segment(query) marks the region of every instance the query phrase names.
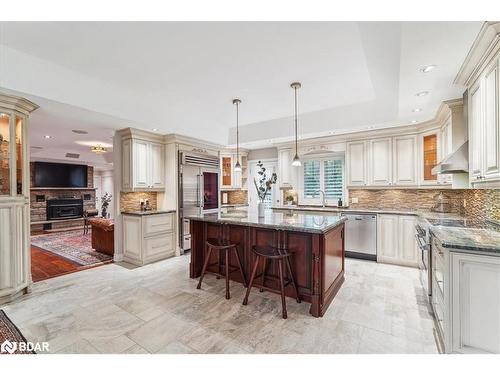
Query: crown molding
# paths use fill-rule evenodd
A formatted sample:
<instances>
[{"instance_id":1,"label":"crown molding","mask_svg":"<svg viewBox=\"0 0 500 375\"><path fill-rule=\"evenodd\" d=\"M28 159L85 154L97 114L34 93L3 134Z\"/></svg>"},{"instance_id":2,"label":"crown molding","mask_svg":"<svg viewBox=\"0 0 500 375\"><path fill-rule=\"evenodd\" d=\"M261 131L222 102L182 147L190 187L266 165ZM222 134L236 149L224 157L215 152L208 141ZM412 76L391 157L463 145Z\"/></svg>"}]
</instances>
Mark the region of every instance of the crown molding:
<instances>
[{"instance_id":1,"label":"crown molding","mask_svg":"<svg viewBox=\"0 0 500 375\"><path fill-rule=\"evenodd\" d=\"M473 43L461 67L454 80L454 83L462 85L469 86L475 76L477 75L480 68L492 52L497 50L500 44L500 22L494 21L496 22L485 22Z\"/></svg>"},{"instance_id":2,"label":"crown molding","mask_svg":"<svg viewBox=\"0 0 500 375\"><path fill-rule=\"evenodd\" d=\"M173 143L182 144L189 146L202 148L207 149L214 151L219 151L225 148L225 146L219 144L198 139L193 137L176 134L172 133L173 134L168 134L163 136L164 143L169 144Z\"/></svg>"},{"instance_id":3,"label":"crown molding","mask_svg":"<svg viewBox=\"0 0 500 375\"><path fill-rule=\"evenodd\" d=\"M38 105L24 98L17 96L7 94L3 93L0 93L0 108L4 108L8 110L14 110L24 114L29 115L33 111L39 108Z\"/></svg>"}]
</instances>

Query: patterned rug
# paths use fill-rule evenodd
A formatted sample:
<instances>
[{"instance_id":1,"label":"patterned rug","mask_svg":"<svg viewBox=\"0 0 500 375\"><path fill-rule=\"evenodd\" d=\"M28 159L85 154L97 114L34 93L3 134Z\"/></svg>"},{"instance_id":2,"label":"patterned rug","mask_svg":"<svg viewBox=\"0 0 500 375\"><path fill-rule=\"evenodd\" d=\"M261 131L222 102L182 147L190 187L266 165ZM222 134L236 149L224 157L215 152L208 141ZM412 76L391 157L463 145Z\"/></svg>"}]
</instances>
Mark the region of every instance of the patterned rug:
<instances>
[{"instance_id":1,"label":"patterned rug","mask_svg":"<svg viewBox=\"0 0 500 375\"><path fill-rule=\"evenodd\" d=\"M31 243L32 245L44 250L55 254L83 266L93 265L107 262L112 260L112 257L102 253L100 253L92 249L91 242L91 234L82 234L83 230L78 230L76 231L60 232L31 236Z\"/></svg>"},{"instance_id":2,"label":"patterned rug","mask_svg":"<svg viewBox=\"0 0 500 375\"><path fill-rule=\"evenodd\" d=\"M19 343L22 342L26 343L27 341L20 331L6 315L3 310L0 310L0 354L35 354L34 351L23 350L19 347Z\"/></svg>"}]
</instances>

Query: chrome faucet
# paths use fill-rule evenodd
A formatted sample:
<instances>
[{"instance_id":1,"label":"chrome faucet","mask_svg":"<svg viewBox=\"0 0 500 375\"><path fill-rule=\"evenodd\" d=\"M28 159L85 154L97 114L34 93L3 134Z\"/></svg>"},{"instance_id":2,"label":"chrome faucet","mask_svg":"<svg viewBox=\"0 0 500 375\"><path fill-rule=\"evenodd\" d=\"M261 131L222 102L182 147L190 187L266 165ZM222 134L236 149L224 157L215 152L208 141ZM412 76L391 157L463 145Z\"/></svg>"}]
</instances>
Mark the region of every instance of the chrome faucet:
<instances>
[{"instance_id":1,"label":"chrome faucet","mask_svg":"<svg viewBox=\"0 0 500 375\"><path fill-rule=\"evenodd\" d=\"M326 205L325 192L322 190L318 190L318 192L322 194L322 206L324 209Z\"/></svg>"}]
</instances>

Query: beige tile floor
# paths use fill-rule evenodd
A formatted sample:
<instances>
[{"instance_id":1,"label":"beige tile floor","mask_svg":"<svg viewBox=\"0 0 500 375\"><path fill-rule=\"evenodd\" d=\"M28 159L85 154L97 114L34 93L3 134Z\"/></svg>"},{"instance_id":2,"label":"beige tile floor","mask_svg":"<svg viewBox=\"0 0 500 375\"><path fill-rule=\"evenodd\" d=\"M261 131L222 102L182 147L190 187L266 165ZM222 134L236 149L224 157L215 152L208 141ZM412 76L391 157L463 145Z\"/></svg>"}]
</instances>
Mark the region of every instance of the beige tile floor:
<instances>
[{"instance_id":1,"label":"beige tile floor","mask_svg":"<svg viewBox=\"0 0 500 375\"><path fill-rule=\"evenodd\" d=\"M196 281L188 278L189 256L182 256L132 270L115 263L34 284L32 293L13 303L2 307L29 341L49 341L51 353L438 353L434 338L433 320L428 310L418 270L414 269L351 259L346 259L346 280L338 295L323 318L314 318L308 314L309 303L298 304L291 298L287 299L288 320L280 318L280 298L275 294L252 292L248 306L241 306L244 289L240 284L231 283L232 299L224 299L224 281L208 275L201 290L196 290Z\"/></svg>"}]
</instances>

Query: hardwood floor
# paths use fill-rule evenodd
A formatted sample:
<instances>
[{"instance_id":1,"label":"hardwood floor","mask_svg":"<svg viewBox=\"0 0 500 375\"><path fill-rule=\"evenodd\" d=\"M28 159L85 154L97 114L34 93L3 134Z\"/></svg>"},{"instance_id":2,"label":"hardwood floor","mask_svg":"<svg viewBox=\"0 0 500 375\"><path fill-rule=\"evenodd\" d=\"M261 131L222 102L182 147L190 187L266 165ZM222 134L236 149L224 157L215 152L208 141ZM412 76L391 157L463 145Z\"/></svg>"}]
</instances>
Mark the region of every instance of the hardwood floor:
<instances>
[{"instance_id":1,"label":"hardwood floor","mask_svg":"<svg viewBox=\"0 0 500 375\"><path fill-rule=\"evenodd\" d=\"M32 281L36 282L67 274L99 266L103 264L87 266L82 266L75 263L64 258L33 246L31 246L31 254L32 256L31 263Z\"/></svg>"}]
</instances>

